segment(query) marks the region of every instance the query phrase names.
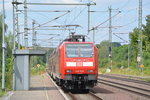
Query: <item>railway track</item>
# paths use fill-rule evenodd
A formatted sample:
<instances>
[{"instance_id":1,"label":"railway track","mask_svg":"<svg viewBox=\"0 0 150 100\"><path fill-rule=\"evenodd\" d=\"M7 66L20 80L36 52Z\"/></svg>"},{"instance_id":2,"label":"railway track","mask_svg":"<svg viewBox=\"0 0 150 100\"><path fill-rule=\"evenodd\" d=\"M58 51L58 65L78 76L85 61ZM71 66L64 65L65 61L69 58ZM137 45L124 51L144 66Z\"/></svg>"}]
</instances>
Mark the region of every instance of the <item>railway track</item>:
<instances>
[{"instance_id":1,"label":"railway track","mask_svg":"<svg viewBox=\"0 0 150 100\"><path fill-rule=\"evenodd\" d=\"M57 88L61 94L65 99L66 100L89 100L87 99L92 100L103 100L101 98L97 96L93 93L92 92L86 93L82 92L82 91L74 93L69 92L66 90L60 87L52 80L48 74L47 75L53 83ZM80 94L80 92L81 92L81 93Z\"/></svg>"},{"instance_id":2,"label":"railway track","mask_svg":"<svg viewBox=\"0 0 150 100\"><path fill-rule=\"evenodd\" d=\"M98 79L98 82L102 84L111 86L117 88L125 90L130 92L135 93L142 96L149 98L150 98L150 84L147 82L135 80L124 78L112 76L102 75L99 76L102 77Z\"/></svg>"},{"instance_id":3,"label":"railway track","mask_svg":"<svg viewBox=\"0 0 150 100\"><path fill-rule=\"evenodd\" d=\"M78 94L69 92L68 95L70 98L70 100L104 100L102 99L96 95L94 93L90 92L86 94Z\"/></svg>"},{"instance_id":4,"label":"railway track","mask_svg":"<svg viewBox=\"0 0 150 100\"><path fill-rule=\"evenodd\" d=\"M144 80L141 80L145 78L137 77L130 76L124 75L119 75L111 74L109 75L100 75L98 76L108 78L115 79L125 81L137 83L141 84L148 85L150 86L150 82L142 81Z\"/></svg>"},{"instance_id":5,"label":"railway track","mask_svg":"<svg viewBox=\"0 0 150 100\"><path fill-rule=\"evenodd\" d=\"M150 78L149 76L145 76L143 77L130 75L124 75L112 74L107 74L107 76L112 76L117 77L115 76L120 77L121 77L133 79L138 80L143 80L147 78Z\"/></svg>"}]
</instances>

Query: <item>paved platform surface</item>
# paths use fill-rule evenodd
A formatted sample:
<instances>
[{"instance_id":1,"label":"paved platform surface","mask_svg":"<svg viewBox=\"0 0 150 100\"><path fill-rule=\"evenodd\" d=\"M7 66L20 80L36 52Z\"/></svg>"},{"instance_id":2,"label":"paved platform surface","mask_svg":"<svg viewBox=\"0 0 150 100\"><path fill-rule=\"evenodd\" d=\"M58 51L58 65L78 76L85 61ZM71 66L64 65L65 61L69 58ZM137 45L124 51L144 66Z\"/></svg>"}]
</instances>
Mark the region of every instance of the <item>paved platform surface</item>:
<instances>
[{"instance_id":1,"label":"paved platform surface","mask_svg":"<svg viewBox=\"0 0 150 100\"><path fill-rule=\"evenodd\" d=\"M50 78L47 73L40 75L31 77L31 81L30 90L28 91L14 91L9 94L10 95L0 100L65 100L63 96L62 96L58 90L54 85L50 79Z\"/></svg>"}]
</instances>

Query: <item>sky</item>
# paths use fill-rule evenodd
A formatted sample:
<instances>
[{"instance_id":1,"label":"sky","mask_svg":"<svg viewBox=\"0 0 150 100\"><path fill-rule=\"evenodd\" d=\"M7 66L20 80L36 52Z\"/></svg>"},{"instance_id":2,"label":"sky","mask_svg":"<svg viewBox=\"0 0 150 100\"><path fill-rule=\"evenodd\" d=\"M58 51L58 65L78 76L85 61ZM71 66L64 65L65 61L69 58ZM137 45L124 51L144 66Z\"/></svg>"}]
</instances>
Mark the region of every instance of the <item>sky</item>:
<instances>
[{"instance_id":1,"label":"sky","mask_svg":"<svg viewBox=\"0 0 150 100\"><path fill-rule=\"evenodd\" d=\"M90 11L97 11L95 12L91 12L90 14L90 29L106 21L107 22L101 25L100 26L95 32L95 43L98 44L103 41L109 39L109 22L105 20L109 19L109 14L108 9L110 6L113 10L112 11L112 16L116 15L120 10L122 12L118 14L118 15L112 18L112 40L114 42L124 42L129 41L128 34L130 31L131 33L133 29L138 26L138 1L140 0L27 0L28 2L33 3L83 3L94 2L97 4L95 5L90 7ZM54 6L50 5L46 6L39 6L41 5L35 6L32 5L28 6L28 10L33 10L52 11L56 10L63 11L70 11L69 13L65 12L28 12L28 28L32 28L32 21L35 20L36 24L37 25L42 24L46 22L51 21L50 23L44 25L47 26L70 25L79 25L82 27L78 27L74 30L71 30L71 32L75 32L77 34L82 34L86 35L87 34L88 26L88 19L87 6ZM69 34L69 30L36 30L37 32L37 44L38 44L45 47L56 47L59 43L61 41L66 38ZM11 2L13 1L11 0L5 0L5 13L6 17L5 21L8 26L8 30L7 35L9 31L12 32L13 28L12 6ZM143 12L142 19L144 25L146 16L150 14L150 0L143 0ZM23 12L19 12L19 20L20 32L23 32L24 19ZM91 31L88 36L87 40L89 41L93 41L93 32ZM32 42L32 31L29 31L29 46L31 46ZM2 0L0 0L0 10L2 13ZM113 34L115 34L122 38L127 41L123 41L114 35ZM21 40L21 43L24 44L23 37L23 35L20 36ZM23 5L19 5L19 10L23 10ZM45 29L49 28L50 29L57 29L53 27L46 27ZM52 20L59 16L63 16L56 20ZM18 0L19 2L23 2L25 0ZM120 33L126 33L124 34L118 34ZM51 34L55 34L56 35L49 35ZM71 29L75 27L70 27ZM57 35L56 34L59 34L59 36Z\"/></svg>"}]
</instances>

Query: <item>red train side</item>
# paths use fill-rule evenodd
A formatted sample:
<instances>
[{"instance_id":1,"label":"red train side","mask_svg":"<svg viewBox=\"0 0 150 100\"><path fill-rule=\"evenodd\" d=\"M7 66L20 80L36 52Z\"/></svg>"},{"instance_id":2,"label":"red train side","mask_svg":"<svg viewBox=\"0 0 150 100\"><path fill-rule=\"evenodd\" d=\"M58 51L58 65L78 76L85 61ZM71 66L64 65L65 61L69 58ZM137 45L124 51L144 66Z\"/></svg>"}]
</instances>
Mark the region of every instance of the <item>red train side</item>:
<instances>
[{"instance_id":1,"label":"red train side","mask_svg":"<svg viewBox=\"0 0 150 100\"><path fill-rule=\"evenodd\" d=\"M95 86L97 82L98 72L98 51L96 47L93 42L64 42L58 46L54 52L50 55L49 62L50 75L55 79L58 84L63 86L68 89L87 89L87 90Z\"/></svg>"}]
</instances>

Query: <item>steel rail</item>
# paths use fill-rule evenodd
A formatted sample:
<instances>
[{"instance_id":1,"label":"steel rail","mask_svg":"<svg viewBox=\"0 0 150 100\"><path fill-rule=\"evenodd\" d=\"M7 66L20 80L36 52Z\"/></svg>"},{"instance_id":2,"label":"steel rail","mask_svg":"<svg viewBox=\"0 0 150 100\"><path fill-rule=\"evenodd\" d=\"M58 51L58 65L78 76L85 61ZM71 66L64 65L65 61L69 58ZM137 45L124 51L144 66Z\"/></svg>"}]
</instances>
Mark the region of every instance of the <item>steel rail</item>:
<instances>
[{"instance_id":1,"label":"steel rail","mask_svg":"<svg viewBox=\"0 0 150 100\"><path fill-rule=\"evenodd\" d=\"M98 79L98 82L102 84L110 86L124 90L129 91L133 93L135 93L145 97L150 98L150 90L141 88L139 87L132 86L128 84L129 85L126 84L114 82L102 79Z\"/></svg>"},{"instance_id":2,"label":"steel rail","mask_svg":"<svg viewBox=\"0 0 150 100\"><path fill-rule=\"evenodd\" d=\"M104 100L102 99L93 93L91 92L89 92L90 95L94 97L98 100Z\"/></svg>"},{"instance_id":3,"label":"steel rail","mask_svg":"<svg viewBox=\"0 0 150 100\"><path fill-rule=\"evenodd\" d=\"M70 92L68 94L71 99L74 100L78 100L79 98L77 97L80 97L76 94L74 94ZM94 98L91 100L104 100L102 99L93 93L91 92L89 92L88 95L89 95ZM84 93L83 96L85 95ZM79 95L81 95L80 93Z\"/></svg>"},{"instance_id":4,"label":"steel rail","mask_svg":"<svg viewBox=\"0 0 150 100\"><path fill-rule=\"evenodd\" d=\"M134 82L134 83L138 83L138 84L144 84L144 85L147 85L150 86L150 82L142 81L142 80L137 80L137 79L134 79L134 78L137 78L138 77L124 76L122 77L122 75L117 75L117 76L111 75L111 76L110 75L100 75L100 77L111 78L111 79L117 79L117 80L121 80L122 81ZM141 79L140 77L139 79ZM131 79L128 79L131 78ZM126 78L125 77L126 77ZM132 78L133 78L133 79Z\"/></svg>"}]
</instances>

